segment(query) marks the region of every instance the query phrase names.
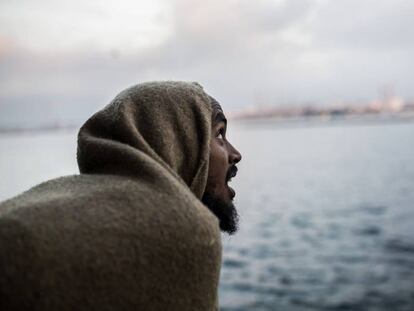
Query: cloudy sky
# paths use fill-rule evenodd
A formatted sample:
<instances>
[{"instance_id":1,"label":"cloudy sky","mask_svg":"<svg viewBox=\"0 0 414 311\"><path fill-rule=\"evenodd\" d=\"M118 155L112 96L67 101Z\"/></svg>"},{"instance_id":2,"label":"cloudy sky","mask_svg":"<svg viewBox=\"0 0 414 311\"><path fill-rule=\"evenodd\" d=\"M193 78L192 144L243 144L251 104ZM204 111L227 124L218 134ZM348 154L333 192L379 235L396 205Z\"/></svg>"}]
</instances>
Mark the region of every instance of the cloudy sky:
<instances>
[{"instance_id":1,"label":"cloudy sky","mask_svg":"<svg viewBox=\"0 0 414 311\"><path fill-rule=\"evenodd\" d=\"M345 1L323 0L218 0L207 1L187 0L129 0L125 1L47 0L0 1L0 127L40 120L67 122L80 122L97 109L108 103L119 91L130 85L149 80L185 80L198 81L230 111L253 105L292 105L304 103L332 104L345 101L367 101L377 98L383 86L392 86L397 94L404 98L414 98L412 83L414 68L414 0L349 0Z\"/></svg>"}]
</instances>

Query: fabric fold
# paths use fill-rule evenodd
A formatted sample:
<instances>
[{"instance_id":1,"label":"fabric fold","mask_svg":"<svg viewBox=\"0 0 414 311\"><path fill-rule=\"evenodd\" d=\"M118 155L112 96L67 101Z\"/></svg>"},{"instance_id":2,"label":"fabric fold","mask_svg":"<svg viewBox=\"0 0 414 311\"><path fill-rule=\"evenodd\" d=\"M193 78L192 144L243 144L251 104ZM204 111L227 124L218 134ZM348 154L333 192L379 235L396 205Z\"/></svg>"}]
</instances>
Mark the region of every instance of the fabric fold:
<instances>
[{"instance_id":1,"label":"fabric fold","mask_svg":"<svg viewBox=\"0 0 414 311\"><path fill-rule=\"evenodd\" d=\"M198 83L176 82L152 82L137 85L122 92L107 106L92 116L79 130L77 158L81 174L63 177L40 184L22 194L0 204L0 310L216 310L218 305L217 293L221 262L221 239L217 218L200 202L207 180L212 111L209 97Z\"/></svg>"}]
</instances>

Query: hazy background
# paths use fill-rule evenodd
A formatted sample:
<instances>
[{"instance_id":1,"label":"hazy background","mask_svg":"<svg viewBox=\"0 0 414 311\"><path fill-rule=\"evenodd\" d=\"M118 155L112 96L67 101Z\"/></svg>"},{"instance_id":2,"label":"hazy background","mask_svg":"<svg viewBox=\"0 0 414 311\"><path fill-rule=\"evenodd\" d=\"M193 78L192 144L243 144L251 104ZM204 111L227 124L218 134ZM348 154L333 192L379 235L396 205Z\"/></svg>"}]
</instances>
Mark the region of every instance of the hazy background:
<instances>
[{"instance_id":1,"label":"hazy background","mask_svg":"<svg viewBox=\"0 0 414 311\"><path fill-rule=\"evenodd\" d=\"M409 0L357 0L339 1L317 0L268 0L192 1L188 0L94 1L67 0L0 1L0 127L30 127L54 123L65 124L80 123L98 108L106 104L123 88L142 81L171 79L198 81L221 102L227 111L250 105L264 104L271 105L305 103L331 104L343 101L365 101L375 99L384 85L391 85L399 96L410 99L414 97L411 80L414 69L414 2Z\"/></svg>"},{"instance_id":2,"label":"hazy background","mask_svg":"<svg viewBox=\"0 0 414 311\"><path fill-rule=\"evenodd\" d=\"M220 286L220 304L223 311L346 311L414 311L414 89L412 85L414 69L414 0L362 0L332 1L322 0L202 1L176 0L126 1L79 1L14 0L0 2L0 202L50 178L78 173L76 161L76 128L124 88L148 80L187 80L200 82L206 90L221 102L226 113L255 107L274 106L278 107L364 105L382 97L384 92L398 103L411 103L411 110L402 111L398 117L387 105L372 115L319 116L291 121L233 120L229 122L228 137L243 155L238 176L232 181L241 218L240 232L233 237L223 236L223 262Z\"/></svg>"}]
</instances>

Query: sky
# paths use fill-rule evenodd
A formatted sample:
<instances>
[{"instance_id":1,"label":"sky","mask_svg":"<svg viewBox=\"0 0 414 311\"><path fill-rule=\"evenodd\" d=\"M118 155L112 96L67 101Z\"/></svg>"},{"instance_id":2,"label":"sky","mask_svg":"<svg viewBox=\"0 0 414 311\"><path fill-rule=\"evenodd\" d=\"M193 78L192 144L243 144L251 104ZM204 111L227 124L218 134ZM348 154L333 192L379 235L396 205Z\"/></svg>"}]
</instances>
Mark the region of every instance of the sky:
<instances>
[{"instance_id":1,"label":"sky","mask_svg":"<svg viewBox=\"0 0 414 311\"><path fill-rule=\"evenodd\" d=\"M349 0L345 1L323 0L150 0L102 1L74 0L17 0L0 2L0 127L50 123L78 123L106 104L124 88L144 81L161 80L197 81L230 112L254 105L295 105L307 103L329 105L345 102L363 102L378 98L385 86L391 86L396 94L407 99L414 99L414 89L411 82L414 71L414 0Z\"/></svg>"}]
</instances>

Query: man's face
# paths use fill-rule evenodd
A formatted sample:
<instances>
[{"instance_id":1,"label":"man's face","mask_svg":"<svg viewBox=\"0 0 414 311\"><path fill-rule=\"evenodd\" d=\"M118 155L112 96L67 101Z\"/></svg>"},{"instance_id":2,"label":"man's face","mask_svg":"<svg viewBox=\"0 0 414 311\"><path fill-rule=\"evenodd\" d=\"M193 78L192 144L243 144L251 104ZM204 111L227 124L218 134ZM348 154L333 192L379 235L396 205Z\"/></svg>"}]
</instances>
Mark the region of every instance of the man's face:
<instances>
[{"instance_id":1,"label":"man's face","mask_svg":"<svg viewBox=\"0 0 414 311\"><path fill-rule=\"evenodd\" d=\"M210 154L208 178L204 195L202 200L205 205L218 217L221 230L231 234L237 232L238 215L233 203L235 192L228 184L231 178L235 176L238 168L234 165L241 160L241 155L230 143L226 137L226 133L227 121L219 104L215 100L212 103L213 110L212 121L212 137L210 143Z\"/></svg>"}]
</instances>

